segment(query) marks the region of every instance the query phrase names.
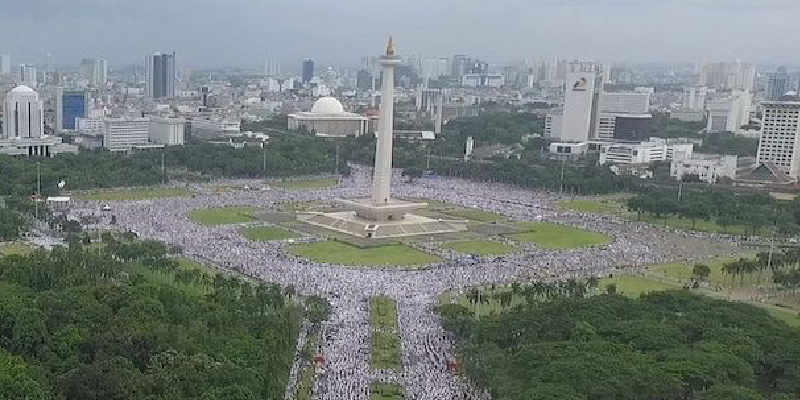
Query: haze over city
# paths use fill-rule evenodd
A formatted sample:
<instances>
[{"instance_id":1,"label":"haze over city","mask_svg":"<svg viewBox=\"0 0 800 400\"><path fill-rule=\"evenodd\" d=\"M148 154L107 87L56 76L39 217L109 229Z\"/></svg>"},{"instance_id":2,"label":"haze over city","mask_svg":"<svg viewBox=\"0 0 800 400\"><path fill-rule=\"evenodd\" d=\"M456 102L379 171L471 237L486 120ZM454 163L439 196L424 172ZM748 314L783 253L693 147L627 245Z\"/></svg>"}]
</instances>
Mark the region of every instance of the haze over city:
<instances>
[{"instance_id":1,"label":"haze over city","mask_svg":"<svg viewBox=\"0 0 800 400\"><path fill-rule=\"evenodd\" d=\"M56 65L74 63L83 57L102 55L116 65L140 62L141 56L156 49L177 51L186 65L211 67L256 65L259 58L270 57L290 64L310 56L327 63L353 63L392 34L400 39L404 53L437 56L472 53L495 62L565 57L630 62L689 62L744 59L752 62L793 63L800 61L798 54L785 49L800 48L800 36L786 33L795 32L800 14L800 2L789 0L507 0L488 2L475 0L443 1L415 0L400 1L348 0L336 2L316 0L171 0L7 0L0 2L0 37L18 37L24 32L24 40L10 40L2 46L4 52L13 54L18 62L41 63L46 52L50 52Z\"/></svg>"},{"instance_id":2,"label":"haze over city","mask_svg":"<svg viewBox=\"0 0 800 400\"><path fill-rule=\"evenodd\" d=\"M12 0L0 0L0 400L800 400L800 23L800 0Z\"/></svg>"}]
</instances>

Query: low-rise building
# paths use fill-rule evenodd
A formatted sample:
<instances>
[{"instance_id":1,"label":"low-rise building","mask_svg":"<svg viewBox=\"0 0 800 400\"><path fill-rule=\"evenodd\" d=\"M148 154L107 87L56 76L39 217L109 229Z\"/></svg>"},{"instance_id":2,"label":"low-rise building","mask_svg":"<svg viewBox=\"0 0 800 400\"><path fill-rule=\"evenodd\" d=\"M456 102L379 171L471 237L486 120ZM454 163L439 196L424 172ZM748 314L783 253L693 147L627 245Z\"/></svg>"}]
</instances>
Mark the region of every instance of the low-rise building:
<instances>
[{"instance_id":1,"label":"low-rise building","mask_svg":"<svg viewBox=\"0 0 800 400\"><path fill-rule=\"evenodd\" d=\"M654 138L650 141L637 143L617 143L602 147L599 159L599 164L648 164L657 161L661 161L692 157L694 143L676 142L658 138Z\"/></svg>"},{"instance_id":2,"label":"low-rise building","mask_svg":"<svg viewBox=\"0 0 800 400\"><path fill-rule=\"evenodd\" d=\"M202 119L192 119L190 124L192 137L202 139L221 138L239 135L241 128L241 122L237 120L233 120L216 117L218 118Z\"/></svg>"},{"instance_id":3,"label":"low-rise building","mask_svg":"<svg viewBox=\"0 0 800 400\"><path fill-rule=\"evenodd\" d=\"M701 154L696 152L689 158L683 158L675 159L671 162L670 169L670 175L677 180L683 180L686 175L696 175L701 181L711 183L716 183L719 178L726 178L735 179L737 170L737 156L733 155Z\"/></svg>"},{"instance_id":4,"label":"low-rise building","mask_svg":"<svg viewBox=\"0 0 800 400\"><path fill-rule=\"evenodd\" d=\"M104 118L103 141L103 147L111 151L130 151L136 148L150 147L149 138L149 118L143 118Z\"/></svg>"},{"instance_id":5,"label":"low-rise building","mask_svg":"<svg viewBox=\"0 0 800 400\"><path fill-rule=\"evenodd\" d=\"M161 144L168 146L183 145L185 143L184 139L185 119L181 118L157 117L150 117L148 133L148 137L151 142Z\"/></svg>"}]
</instances>

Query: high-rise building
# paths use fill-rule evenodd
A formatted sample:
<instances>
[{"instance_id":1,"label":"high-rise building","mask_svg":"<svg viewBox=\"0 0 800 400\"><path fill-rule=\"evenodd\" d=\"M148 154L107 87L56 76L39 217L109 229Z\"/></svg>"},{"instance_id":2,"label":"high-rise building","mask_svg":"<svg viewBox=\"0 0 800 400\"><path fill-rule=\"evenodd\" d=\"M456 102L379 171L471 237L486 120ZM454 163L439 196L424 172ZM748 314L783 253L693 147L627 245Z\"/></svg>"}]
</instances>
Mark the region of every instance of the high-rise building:
<instances>
[{"instance_id":1,"label":"high-rise building","mask_svg":"<svg viewBox=\"0 0 800 400\"><path fill-rule=\"evenodd\" d=\"M752 94L746 91L734 90L728 95L707 102L707 123L706 132L712 133L727 132L739 132L742 126L749 124L752 105Z\"/></svg>"},{"instance_id":2,"label":"high-rise building","mask_svg":"<svg viewBox=\"0 0 800 400\"><path fill-rule=\"evenodd\" d=\"M767 100L774 101L778 100L788 92L791 90L791 79L785 67L780 67L769 79L767 86L766 96Z\"/></svg>"},{"instance_id":3,"label":"high-rise building","mask_svg":"<svg viewBox=\"0 0 800 400\"><path fill-rule=\"evenodd\" d=\"M561 131L561 140L567 142L583 142L594 136L593 133L598 111L599 100L598 95L600 91L598 85L602 87L602 77L598 75L598 70L593 62L577 62L569 63L566 84L566 90Z\"/></svg>"},{"instance_id":4,"label":"high-rise building","mask_svg":"<svg viewBox=\"0 0 800 400\"><path fill-rule=\"evenodd\" d=\"M95 66L95 72L93 84L96 86L105 86L108 80L108 63L106 59L97 59Z\"/></svg>"},{"instance_id":5,"label":"high-rise building","mask_svg":"<svg viewBox=\"0 0 800 400\"><path fill-rule=\"evenodd\" d=\"M307 84L313 79L314 75L314 59L305 59L302 64L302 83Z\"/></svg>"},{"instance_id":6,"label":"high-rise building","mask_svg":"<svg viewBox=\"0 0 800 400\"><path fill-rule=\"evenodd\" d=\"M87 92L82 90L66 90L62 88L57 88L56 93L56 125L55 130L59 133L65 130L73 131L77 130L77 118L88 118L89 100Z\"/></svg>"},{"instance_id":7,"label":"high-rise building","mask_svg":"<svg viewBox=\"0 0 800 400\"><path fill-rule=\"evenodd\" d=\"M649 138L650 127L653 116L649 113L650 97L650 92L607 92L603 91L600 95L600 112L597 118L597 123L593 137L600 139L645 140Z\"/></svg>"},{"instance_id":8,"label":"high-rise building","mask_svg":"<svg viewBox=\"0 0 800 400\"><path fill-rule=\"evenodd\" d=\"M11 63L11 59L9 55L5 54L0 54L0 75L11 74L12 72Z\"/></svg>"},{"instance_id":9,"label":"high-rise building","mask_svg":"<svg viewBox=\"0 0 800 400\"><path fill-rule=\"evenodd\" d=\"M36 87L38 82L37 77L37 68L31 65L21 64L19 71L19 77L20 83L29 87Z\"/></svg>"},{"instance_id":10,"label":"high-rise building","mask_svg":"<svg viewBox=\"0 0 800 400\"><path fill-rule=\"evenodd\" d=\"M372 89L373 82L372 76L368 70L362 69L357 72L356 83L356 87L361 90L368 90Z\"/></svg>"},{"instance_id":11,"label":"high-rise building","mask_svg":"<svg viewBox=\"0 0 800 400\"><path fill-rule=\"evenodd\" d=\"M723 62L719 63L710 63L703 66L701 76L701 84L710 88L728 90L739 90L752 92L755 73L755 67L751 64L745 64L738 61L734 63Z\"/></svg>"},{"instance_id":12,"label":"high-rise building","mask_svg":"<svg viewBox=\"0 0 800 400\"><path fill-rule=\"evenodd\" d=\"M451 67L451 71L450 75L455 78L459 78L467 72L468 67L470 63L470 59L465 55L454 55Z\"/></svg>"},{"instance_id":13,"label":"high-rise building","mask_svg":"<svg viewBox=\"0 0 800 400\"><path fill-rule=\"evenodd\" d=\"M40 138L44 135L43 114L43 105L37 93L29 87L24 85L20 85L9 92L6 97L4 104L3 138L8 139L21 138L25 139Z\"/></svg>"},{"instance_id":14,"label":"high-rise building","mask_svg":"<svg viewBox=\"0 0 800 400\"><path fill-rule=\"evenodd\" d=\"M684 109L689 110L696 111L700 111L704 109L708 92L708 89L704 86L689 86L684 88L684 94L682 100L682 105Z\"/></svg>"},{"instance_id":15,"label":"high-rise building","mask_svg":"<svg viewBox=\"0 0 800 400\"><path fill-rule=\"evenodd\" d=\"M146 93L148 97L156 99L163 98L171 98L175 97L176 70L175 61L176 63L175 52L171 54L157 53L152 55L148 55L146 59Z\"/></svg>"},{"instance_id":16,"label":"high-rise building","mask_svg":"<svg viewBox=\"0 0 800 400\"><path fill-rule=\"evenodd\" d=\"M771 163L796 180L800 175L800 98L795 98L790 101L767 101L762 103L763 113L761 131L757 155L757 163Z\"/></svg>"},{"instance_id":17,"label":"high-rise building","mask_svg":"<svg viewBox=\"0 0 800 400\"><path fill-rule=\"evenodd\" d=\"M265 61L264 66L264 76L276 76L281 74L281 68L280 63L274 60L270 59Z\"/></svg>"},{"instance_id":18,"label":"high-rise building","mask_svg":"<svg viewBox=\"0 0 800 400\"><path fill-rule=\"evenodd\" d=\"M429 58L422 60L421 77L425 78L434 79L438 79L441 77L449 74L449 62L447 58Z\"/></svg>"}]
</instances>

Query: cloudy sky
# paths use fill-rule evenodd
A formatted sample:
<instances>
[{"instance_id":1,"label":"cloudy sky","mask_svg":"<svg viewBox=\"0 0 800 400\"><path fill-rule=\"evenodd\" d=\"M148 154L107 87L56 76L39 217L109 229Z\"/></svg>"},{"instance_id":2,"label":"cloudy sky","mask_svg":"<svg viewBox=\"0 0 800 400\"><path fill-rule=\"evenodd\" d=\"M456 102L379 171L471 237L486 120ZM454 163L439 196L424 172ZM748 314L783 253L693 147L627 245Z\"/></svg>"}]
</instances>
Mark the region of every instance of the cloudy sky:
<instances>
[{"instance_id":1,"label":"cloudy sky","mask_svg":"<svg viewBox=\"0 0 800 400\"><path fill-rule=\"evenodd\" d=\"M310 56L324 63L347 63L380 52L388 35L393 34L400 54L448 55L464 53L495 61L550 59L557 56L611 61L682 62L741 59L745 61L788 63L800 62L800 0L383 0L0 0L0 53L11 54L15 63L43 63L45 53L50 52L56 64L71 64L84 57L105 57L112 65L139 62L147 52L176 51L182 63L198 66L256 65L267 56L289 64Z\"/></svg>"}]
</instances>

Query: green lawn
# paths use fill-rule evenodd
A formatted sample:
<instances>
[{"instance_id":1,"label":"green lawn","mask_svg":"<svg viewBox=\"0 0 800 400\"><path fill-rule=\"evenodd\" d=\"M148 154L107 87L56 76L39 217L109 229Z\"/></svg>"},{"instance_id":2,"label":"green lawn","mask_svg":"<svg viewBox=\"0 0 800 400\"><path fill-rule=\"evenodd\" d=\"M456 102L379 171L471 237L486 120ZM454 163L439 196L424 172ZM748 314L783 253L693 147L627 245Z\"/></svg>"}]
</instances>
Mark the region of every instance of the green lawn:
<instances>
[{"instance_id":1,"label":"green lawn","mask_svg":"<svg viewBox=\"0 0 800 400\"><path fill-rule=\"evenodd\" d=\"M749 234L750 229L742 225L733 225L725 227L716 223L715 221L707 221L697 220L693 229L692 226L692 221L689 219L685 219L674 216L672 216L665 218L659 218L655 216L643 214L640 220L656 225L664 225L675 228L684 229L692 229L699 231L742 235ZM631 219L635 219L637 218L634 214Z\"/></svg>"},{"instance_id":2,"label":"green lawn","mask_svg":"<svg viewBox=\"0 0 800 400\"><path fill-rule=\"evenodd\" d=\"M327 188L335 186L339 180L331 178L329 179L317 179L295 180L288 180L276 182L270 182L270 186L292 190L313 190Z\"/></svg>"},{"instance_id":3,"label":"green lawn","mask_svg":"<svg viewBox=\"0 0 800 400\"><path fill-rule=\"evenodd\" d=\"M397 328L397 317L396 304L394 300L384 296L370 298L370 322L372 327L382 329Z\"/></svg>"},{"instance_id":4,"label":"green lawn","mask_svg":"<svg viewBox=\"0 0 800 400\"><path fill-rule=\"evenodd\" d=\"M400 342L397 333L377 332L373 332L371 340L371 367L374 369L382 369L401 370Z\"/></svg>"},{"instance_id":5,"label":"green lawn","mask_svg":"<svg viewBox=\"0 0 800 400\"><path fill-rule=\"evenodd\" d=\"M617 200L592 200L580 199L578 200L562 200L558 201L558 205L562 208L578 212L604 214L614 215L623 213L627 211L624 205Z\"/></svg>"},{"instance_id":6,"label":"green lawn","mask_svg":"<svg viewBox=\"0 0 800 400\"><path fill-rule=\"evenodd\" d=\"M491 255L499 255L511 253L517 250L516 246L494 241L485 241L476 240L472 241L459 241L446 243L442 245L442 247L461 253L468 254L474 254L482 256Z\"/></svg>"},{"instance_id":7,"label":"green lawn","mask_svg":"<svg viewBox=\"0 0 800 400\"><path fill-rule=\"evenodd\" d=\"M771 282L771 276L764 277L759 274L745 275L738 277L734 280L732 276L723 272L723 265L727 262L733 261L735 258L722 257L718 257L701 263L708 265L711 271L709 282L712 285L723 285L735 287L744 285L761 284L765 282ZM647 267L649 271L665 277L666 278L685 281L691 280L692 276L692 271L695 264L675 263L667 263L663 264L655 264ZM752 258L748 256L744 258ZM765 272L769 275L771 273Z\"/></svg>"},{"instance_id":8,"label":"green lawn","mask_svg":"<svg viewBox=\"0 0 800 400\"><path fill-rule=\"evenodd\" d=\"M261 226L257 227L251 227L240 229L240 233L249 240L265 242L290 239L299 237L299 235L291 231L282 228L270 226Z\"/></svg>"},{"instance_id":9,"label":"green lawn","mask_svg":"<svg viewBox=\"0 0 800 400\"><path fill-rule=\"evenodd\" d=\"M442 259L434 255L422 252L405 245L398 244L361 248L337 241L323 241L308 243L296 244L288 246L287 250L294 255L320 262L350 265L378 266L384 264L407 265L417 265L437 262Z\"/></svg>"},{"instance_id":10,"label":"green lawn","mask_svg":"<svg viewBox=\"0 0 800 400\"><path fill-rule=\"evenodd\" d=\"M605 244L611 241L610 237L604 234L548 222L523 222L518 224L520 228L521 232L507 235L510 239L520 242L533 243L542 248L549 249L567 249L584 247L596 245Z\"/></svg>"},{"instance_id":11,"label":"green lawn","mask_svg":"<svg viewBox=\"0 0 800 400\"><path fill-rule=\"evenodd\" d=\"M11 243L4 243L0 244L0 256L15 255L25 255L29 254L34 251L34 247L30 245L23 243L9 242Z\"/></svg>"},{"instance_id":12,"label":"green lawn","mask_svg":"<svg viewBox=\"0 0 800 400\"><path fill-rule=\"evenodd\" d=\"M399 386L394 384L376 383L371 385L370 390L371 396L371 400L403 400L404 398L403 389Z\"/></svg>"},{"instance_id":13,"label":"green lawn","mask_svg":"<svg viewBox=\"0 0 800 400\"><path fill-rule=\"evenodd\" d=\"M75 194L75 197L80 200L93 201L111 201L134 200L141 200L161 198L190 196L192 191L185 188L148 188L146 189L138 189L115 191L101 191Z\"/></svg>"},{"instance_id":14,"label":"green lawn","mask_svg":"<svg viewBox=\"0 0 800 400\"><path fill-rule=\"evenodd\" d=\"M250 214L257 210L253 207L243 206L245 207L234 207L214 208L193 210L188 213L188 218L192 221L205 225L219 225L240 223L252 221L256 218Z\"/></svg>"},{"instance_id":15,"label":"green lawn","mask_svg":"<svg viewBox=\"0 0 800 400\"><path fill-rule=\"evenodd\" d=\"M496 213L470 208L459 208L444 211L445 214L455 217L480 222L492 222L505 220L506 218Z\"/></svg>"},{"instance_id":16,"label":"green lawn","mask_svg":"<svg viewBox=\"0 0 800 400\"><path fill-rule=\"evenodd\" d=\"M800 327L800 315L797 311L780 307L769 305L762 305L755 303L755 305L759 306L765 309L771 316L784 322L790 326L796 327Z\"/></svg>"}]
</instances>

